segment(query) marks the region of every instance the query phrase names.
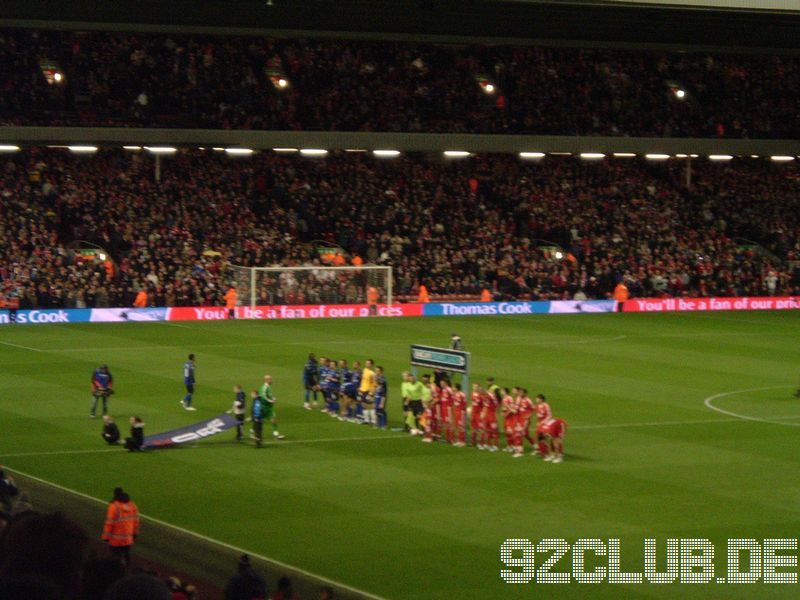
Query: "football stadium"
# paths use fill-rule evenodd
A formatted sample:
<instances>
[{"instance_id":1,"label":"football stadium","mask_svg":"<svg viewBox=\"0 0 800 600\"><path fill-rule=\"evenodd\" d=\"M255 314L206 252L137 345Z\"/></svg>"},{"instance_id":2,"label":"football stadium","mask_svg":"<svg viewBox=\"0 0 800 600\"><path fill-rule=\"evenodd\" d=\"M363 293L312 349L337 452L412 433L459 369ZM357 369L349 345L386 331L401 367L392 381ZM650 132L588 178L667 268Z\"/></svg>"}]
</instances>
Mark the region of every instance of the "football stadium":
<instances>
[{"instance_id":1,"label":"football stadium","mask_svg":"<svg viewBox=\"0 0 800 600\"><path fill-rule=\"evenodd\" d=\"M523 598L795 598L800 570L797 453L800 436L800 143L800 3L739 0L603 0L253 1L71 3L65 7L10 0L0 21L0 600L247 600Z\"/></svg>"}]
</instances>

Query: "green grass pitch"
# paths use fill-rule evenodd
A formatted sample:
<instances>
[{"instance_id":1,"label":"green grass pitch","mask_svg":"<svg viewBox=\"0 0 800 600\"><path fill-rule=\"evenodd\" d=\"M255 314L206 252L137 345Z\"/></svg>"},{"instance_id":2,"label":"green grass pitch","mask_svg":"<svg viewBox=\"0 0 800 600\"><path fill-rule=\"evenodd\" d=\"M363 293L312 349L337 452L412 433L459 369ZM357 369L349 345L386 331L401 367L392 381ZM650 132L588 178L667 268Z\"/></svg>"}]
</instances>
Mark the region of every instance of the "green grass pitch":
<instances>
[{"instance_id":1,"label":"green grass pitch","mask_svg":"<svg viewBox=\"0 0 800 600\"><path fill-rule=\"evenodd\" d=\"M122 484L150 516L388 598L738 598L797 597L797 586L775 585L509 585L501 582L499 548L505 538L621 538L623 570L641 571L643 538L657 538L662 553L666 538L710 538L720 551L729 537L797 538L800 534L800 401L792 397L800 372L800 322L795 312L637 315L601 315L149 324L99 324L3 327L0 331L0 464L103 500ZM473 381L492 375L503 385L519 384L548 395L555 414L567 420L566 461L561 465L421 442L403 435L335 421L322 413L302 410L301 369L308 352L352 360L373 357L388 373L390 424L399 425L399 378L408 365L408 344L446 345L453 330L461 335L473 358ZM100 363L109 363L118 393L109 402L125 434L129 414L141 414L150 434L194 422L230 408L234 383L253 390L266 372L274 375L280 428L288 438L260 449L234 443L230 431L189 448L145 453L103 452L99 420L88 420L90 374ZM181 368L188 352L198 355L196 413L183 412ZM710 402L726 413L711 410L703 400L728 391ZM718 555L717 568L724 570L724 557ZM570 570L564 561L555 570Z\"/></svg>"}]
</instances>

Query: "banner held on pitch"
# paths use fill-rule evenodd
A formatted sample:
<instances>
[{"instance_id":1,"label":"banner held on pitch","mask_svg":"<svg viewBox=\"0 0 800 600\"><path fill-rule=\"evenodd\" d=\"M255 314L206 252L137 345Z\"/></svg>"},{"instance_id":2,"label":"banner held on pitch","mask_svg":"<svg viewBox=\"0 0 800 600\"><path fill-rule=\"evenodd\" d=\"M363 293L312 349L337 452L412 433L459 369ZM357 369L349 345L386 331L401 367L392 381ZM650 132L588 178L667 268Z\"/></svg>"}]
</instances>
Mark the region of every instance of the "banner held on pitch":
<instances>
[{"instance_id":1,"label":"banner held on pitch","mask_svg":"<svg viewBox=\"0 0 800 600\"><path fill-rule=\"evenodd\" d=\"M218 434L235 427L237 423L237 419L226 413L224 413L216 417L194 424L169 431L145 437L143 447L147 449L167 448L186 443L197 441Z\"/></svg>"}]
</instances>

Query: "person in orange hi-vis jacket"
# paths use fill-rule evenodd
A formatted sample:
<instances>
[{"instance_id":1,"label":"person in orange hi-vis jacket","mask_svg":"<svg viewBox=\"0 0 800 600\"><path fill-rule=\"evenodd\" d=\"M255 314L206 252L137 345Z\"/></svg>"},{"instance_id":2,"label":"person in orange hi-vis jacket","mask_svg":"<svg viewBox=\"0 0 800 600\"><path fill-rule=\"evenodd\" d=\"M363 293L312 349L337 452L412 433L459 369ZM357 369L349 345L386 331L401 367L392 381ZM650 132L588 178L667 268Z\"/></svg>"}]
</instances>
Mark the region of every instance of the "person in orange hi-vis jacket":
<instances>
[{"instance_id":1,"label":"person in orange hi-vis jacket","mask_svg":"<svg viewBox=\"0 0 800 600\"><path fill-rule=\"evenodd\" d=\"M630 295L627 287L622 281L614 288L613 295L613 299L619 302L624 302L628 300Z\"/></svg>"},{"instance_id":2,"label":"person in orange hi-vis jacket","mask_svg":"<svg viewBox=\"0 0 800 600\"><path fill-rule=\"evenodd\" d=\"M367 291L367 302L369 310L369 314L374 316L378 314L377 306L380 294L377 288L373 286L368 286Z\"/></svg>"},{"instance_id":3,"label":"person in orange hi-vis jacket","mask_svg":"<svg viewBox=\"0 0 800 600\"><path fill-rule=\"evenodd\" d=\"M108 543L112 554L120 559L127 568L130 563L130 551L139 532L140 519L137 506L121 488L117 486L114 490L114 496L108 507L106 518L101 539Z\"/></svg>"},{"instance_id":4,"label":"person in orange hi-vis jacket","mask_svg":"<svg viewBox=\"0 0 800 600\"><path fill-rule=\"evenodd\" d=\"M419 289L418 298L418 302L422 303L426 303L430 302L430 297L427 288L424 284L420 284Z\"/></svg>"},{"instance_id":5,"label":"person in orange hi-vis jacket","mask_svg":"<svg viewBox=\"0 0 800 600\"><path fill-rule=\"evenodd\" d=\"M480 300L482 302L491 302L492 300L492 295L488 288L484 288L481 293Z\"/></svg>"},{"instance_id":6,"label":"person in orange hi-vis jacket","mask_svg":"<svg viewBox=\"0 0 800 600\"><path fill-rule=\"evenodd\" d=\"M135 298L134 303L134 307L138 308L142 308L147 307L148 301L148 297L147 293L144 289L140 289Z\"/></svg>"},{"instance_id":7,"label":"person in orange hi-vis jacket","mask_svg":"<svg viewBox=\"0 0 800 600\"><path fill-rule=\"evenodd\" d=\"M224 297L225 302L228 313L228 317L232 319L236 317L236 307L238 303L238 295L236 290L234 286L230 286L230 287L225 294Z\"/></svg>"}]
</instances>

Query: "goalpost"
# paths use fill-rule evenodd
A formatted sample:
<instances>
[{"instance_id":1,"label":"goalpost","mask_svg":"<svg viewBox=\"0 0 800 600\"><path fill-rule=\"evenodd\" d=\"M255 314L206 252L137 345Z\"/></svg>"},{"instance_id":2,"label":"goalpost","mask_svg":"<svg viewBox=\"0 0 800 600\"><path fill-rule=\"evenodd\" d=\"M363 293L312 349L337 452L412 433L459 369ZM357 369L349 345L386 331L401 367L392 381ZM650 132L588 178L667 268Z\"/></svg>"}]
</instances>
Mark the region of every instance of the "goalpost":
<instances>
[{"instance_id":1,"label":"goalpost","mask_svg":"<svg viewBox=\"0 0 800 600\"><path fill-rule=\"evenodd\" d=\"M252 306L319 304L366 304L373 298L379 303L391 307L393 298L392 266L349 266L247 267L236 265L228 265L239 297L239 304Z\"/></svg>"}]
</instances>

